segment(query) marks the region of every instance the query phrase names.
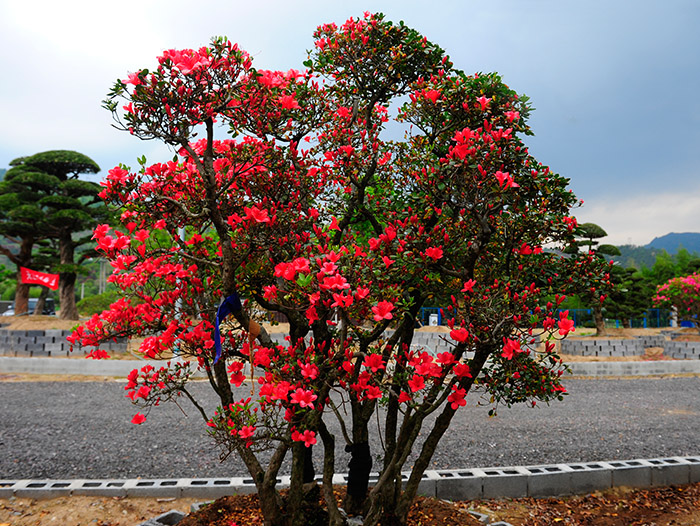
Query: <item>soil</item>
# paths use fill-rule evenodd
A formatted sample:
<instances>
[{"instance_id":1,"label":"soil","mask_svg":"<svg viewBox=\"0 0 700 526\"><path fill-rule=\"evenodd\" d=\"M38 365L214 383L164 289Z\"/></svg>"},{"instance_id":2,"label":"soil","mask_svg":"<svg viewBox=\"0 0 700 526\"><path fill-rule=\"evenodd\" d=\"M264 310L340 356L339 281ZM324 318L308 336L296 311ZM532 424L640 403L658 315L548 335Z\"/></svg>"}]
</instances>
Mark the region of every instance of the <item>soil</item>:
<instances>
[{"instance_id":1,"label":"soil","mask_svg":"<svg viewBox=\"0 0 700 526\"><path fill-rule=\"evenodd\" d=\"M21 498L0 499L0 526L35 526L39 525L74 526L134 526L173 509L188 513L191 505L202 499L169 499L73 496L41 500Z\"/></svg>"},{"instance_id":2,"label":"soil","mask_svg":"<svg viewBox=\"0 0 700 526\"><path fill-rule=\"evenodd\" d=\"M429 498L417 498L409 516L409 526L475 526L483 524L467 512L471 510L488 515L492 522L505 521L514 526L549 526L559 524L573 526L700 526L700 483L689 485L640 490L622 488L576 497L537 499L530 498L487 501L472 501L450 502ZM134 526L172 509L187 512L197 499L166 499L90 497L62 497L48 500L20 499L0 499L0 526L30 526L50 524L82 526ZM178 524L182 526L254 526L263 525L256 494L221 498L189 515Z\"/></svg>"}]
</instances>

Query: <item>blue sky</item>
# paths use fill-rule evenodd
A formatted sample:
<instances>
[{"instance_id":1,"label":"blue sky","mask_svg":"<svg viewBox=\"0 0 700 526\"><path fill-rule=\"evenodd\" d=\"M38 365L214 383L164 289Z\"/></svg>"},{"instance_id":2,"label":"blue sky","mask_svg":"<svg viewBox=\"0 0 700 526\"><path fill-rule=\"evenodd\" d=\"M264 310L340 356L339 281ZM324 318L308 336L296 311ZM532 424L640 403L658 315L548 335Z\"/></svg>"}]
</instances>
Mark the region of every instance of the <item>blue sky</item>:
<instances>
[{"instance_id":1,"label":"blue sky","mask_svg":"<svg viewBox=\"0 0 700 526\"><path fill-rule=\"evenodd\" d=\"M700 2L693 0L586 1L544 0L338 2L307 0L212 1L152 0L110 2L28 1L0 3L0 66L4 73L0 88L0 169L17 157L51 149L74 149L91 157L106 171L120 162L133 166L142 153L153 163L173 155L154 142L144 142L111 128L111 115L99 105L116 78L125 78L127 72L154 65L156 56L168 48L200 47L216 35L226 35L254 56L254 66L266 69L300 68L312 43L312 32L318 24L343 21L366 10L384 12L391 21L403 20L446 50L457 67L467 72L497 71L514 90L529 96L535 109L530 122L536 136L527 141L535 157L570 179L572 189L585 204L574 213L582 221L596 222L609 232L606 242L644 244L668 232L700 232L700 35Z\"/></svg>"}]
</instances>

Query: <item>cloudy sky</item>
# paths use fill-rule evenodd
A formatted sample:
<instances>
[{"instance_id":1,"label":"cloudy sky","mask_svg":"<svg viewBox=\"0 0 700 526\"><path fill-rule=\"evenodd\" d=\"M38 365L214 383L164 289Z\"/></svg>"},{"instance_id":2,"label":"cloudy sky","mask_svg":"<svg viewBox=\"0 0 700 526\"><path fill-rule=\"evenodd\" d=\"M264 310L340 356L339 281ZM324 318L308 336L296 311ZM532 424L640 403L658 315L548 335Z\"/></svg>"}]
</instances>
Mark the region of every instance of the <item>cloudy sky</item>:
<instances>
[{"instance_id":1,"label":"cloudy sky","mask_svg":"<svg viewBox=\"0 0 700 526\"><path fill-rule=\"evenodd\" d=\"M6 168L13 158L53 149L75 149L93 158L105 172L119 163L136 166L135 159L144 153L152 163L172 156L154 142L144 142L111 128L111 115L99 105L116 78L126 78L126 72L152 66L163 49L198 47L207 43L212 36L226 35L254 56L255 67L266 69L299 68L312 44L312 32L320 23L340 22L365 10L384 12L391 21L403 20L446 50L457 67L467 72L498 71L513 89L530 97L535 108L530 124L537 136L528 140L531 151L538 159L570 179L573 190L585 204L575 212L580 221L595 222L608 231L607 243L647 244L652 238L670 232L700 232L700 3L696 0L589 0L585 2L562 0L464 0L339 2L307 0L207 0L35 1L0 0L0 69L0 168Z\"/></svg>"}]
</instances>

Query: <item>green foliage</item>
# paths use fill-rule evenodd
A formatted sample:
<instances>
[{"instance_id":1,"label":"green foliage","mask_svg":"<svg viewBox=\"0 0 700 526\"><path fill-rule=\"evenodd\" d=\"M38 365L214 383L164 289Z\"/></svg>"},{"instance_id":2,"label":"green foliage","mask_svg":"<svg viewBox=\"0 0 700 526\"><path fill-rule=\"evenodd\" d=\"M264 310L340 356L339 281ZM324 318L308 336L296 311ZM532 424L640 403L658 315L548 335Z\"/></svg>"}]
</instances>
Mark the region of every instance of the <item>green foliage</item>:
<instances>
[{"instance_id":1,"label":"green foliage","mask_svg":"<svg viewBox=\"0 0 700 526\"><path fill-rule=\"evenodd\" d=\"M102 312L109 309L110 305L116 301L121 297L121 292L115 290L88 297L78 302L76 306L80 315L83 316L91 316Z\"/></svg>"},{"instance_id":2,"label":"green foliage","mask_svg":"<svg viewBox=\"0 0 700 526\"><path fill-rule=\"evenodd\" d=\"M92 159L78 152L66 150L54 150L43 152L27 157L23 159L23 164L34 167L46 173L54 175L62 180L66 180L70 176L76 176L83 173L98 173L101 169Z\"/></svg>"},{"instance_id":3,"label":"green foliage","mask_svg":"<svg viewBox=\"0 0 700 526\"><path fill-rule=\"evenodd\" d=\"M602 244L604 245L599 245L596 251L601 254L609 256L620 256L621 254L620 250L616 246L609 244Z\"/></svg>"},{"instance_id":4,"label":"green foliage","mask_svg":"<svg viewBox=\"0 0 700 526\"><path fill-rule=\"evenodd\" d=\"M633 268L624 269L618 265L611 268L612 279L616 286L605 303L606 312L608 317L622 320L624 325L629 325L629 319L643 317L648 309L653 307L652 298L655 288L654 284L641 272Z\"/></svg>"}]
</instances>

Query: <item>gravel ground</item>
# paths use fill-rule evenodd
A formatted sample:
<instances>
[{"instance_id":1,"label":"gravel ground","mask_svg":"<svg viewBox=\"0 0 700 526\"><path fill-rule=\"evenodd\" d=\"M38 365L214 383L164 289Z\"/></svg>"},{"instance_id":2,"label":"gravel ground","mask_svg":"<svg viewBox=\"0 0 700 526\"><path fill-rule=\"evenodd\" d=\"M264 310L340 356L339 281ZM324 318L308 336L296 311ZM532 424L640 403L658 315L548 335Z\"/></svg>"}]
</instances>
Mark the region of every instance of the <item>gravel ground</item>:
<instances>
[{"instance_id":1,"label":"gravel ground","mask_svg":"<svg viewBox=\"0 0 700 526\"><path fill-rule=\"evenodd\" d=\"M0 382L0 479L121 478L227 477L247 474L241 462L232 457L222 464L213 442L207 437L202 419L186 400L181 409L170 403L151 411L145 424L138 426L129 423L136 410L124 396L123 382L104 382ZM475 396L466 408L460 410L433 459L432 469L459 469L463 468L696 455L700 454L697 438L700 434L700 377L685 378L589 379L570 379L565 382L571 396L549 406L500 408L497 417L488 418L488 406L477 406ZM209 412L216 406L206 382L196 382L192 391L204 400ZM336 457L338 472L346 471L348 458L339 445ZM376 454L382 446L377 434L371 441ZM316 447L316 468L320 468L321 447ZM248 389L241 389L240 397L247 396Z\"/></svg>"}]
</instances>

